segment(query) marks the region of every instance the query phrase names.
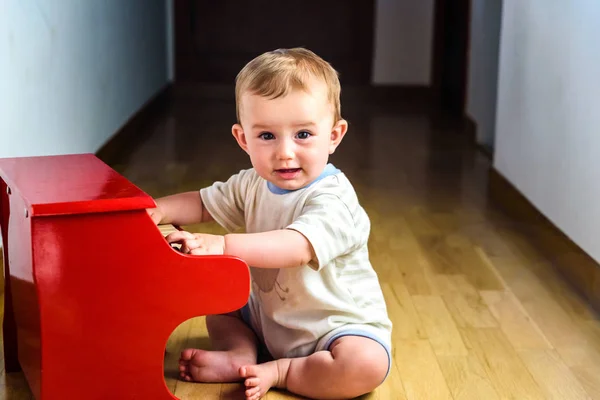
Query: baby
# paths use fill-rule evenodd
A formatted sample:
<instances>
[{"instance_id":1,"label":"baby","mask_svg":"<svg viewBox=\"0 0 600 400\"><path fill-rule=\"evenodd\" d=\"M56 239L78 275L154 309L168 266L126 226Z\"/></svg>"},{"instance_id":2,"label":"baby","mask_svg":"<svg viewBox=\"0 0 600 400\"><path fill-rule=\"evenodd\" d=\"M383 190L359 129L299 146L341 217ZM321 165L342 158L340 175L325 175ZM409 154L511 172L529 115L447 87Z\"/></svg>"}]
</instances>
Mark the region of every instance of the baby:
<instances>
[{"instance_id":1,"label":"baby","mask_svg":"<svg viewBox=\"0 0 600 400\"><path fill-rule=\"evenodd\" d=\"M252 294L244 307L230 314L207 316L207 327L214 350L186 349L181 353L180 372L182 380L203 382L229 382L244 380L246 400L255 400L264 396L271 387L284 388L301 396L323 399L353 398L372 391L384 381L390 371L392 326L377 276L370 263L367 244L370 231L370 222L348 178L328 161L346 134L348 126L340 111L340 85L336 71L328 63L306 48L276 50L260 55L245 66L236 78L237 123L232 126L232 133L239 146L249 155L252 167L198 191L182 193L157 199L157 207L148 211L155 223L185 225L214 220L231 233L245 227L245 233L232 233L222 236L180 231L167 236L168 242L181 244L181 251L192 255L221 254L239 257L251 267ZM257 363L260 349L269 355L268 362Z\"/></svg>"}]
</instances>

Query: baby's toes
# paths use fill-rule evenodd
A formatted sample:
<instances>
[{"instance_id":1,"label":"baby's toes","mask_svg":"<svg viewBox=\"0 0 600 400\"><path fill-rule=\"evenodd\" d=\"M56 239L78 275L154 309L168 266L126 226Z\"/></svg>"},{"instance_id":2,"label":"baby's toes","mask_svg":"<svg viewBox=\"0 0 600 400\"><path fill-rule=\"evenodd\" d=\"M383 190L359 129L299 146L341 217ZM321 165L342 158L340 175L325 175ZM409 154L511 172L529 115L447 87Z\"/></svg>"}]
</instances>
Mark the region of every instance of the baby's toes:
<instances>
[{"instance_id":1,"label":"baby's toes","mask_svg":"<svg viewBox=\"0 0 600 400\"><path fill-rule=\"evenodd\" d=\"M260 393L260 388L258 387L256 387L245 391L246 398L249 399L253 398L254 397L259 397Z\"/></svg>"},{"instance_id":2,"label":"baby's toes","mask_svg":"<svg viewBox=\"0 0 600 400\"><path fill-rule=\"evenodd\" d=\"M246 397L249 398L250 398L258 394L260 394L260 388L259 386L255 386L255 387L248 388L245 392Z\"/></svg>"},{"instance_id":3,"label":"baby's toes","mask_svg":"<svg viewBox=\"0 0 600 400\"><path fill-rule=\"evenodd\" d=\"M257 400L261 398L261 394L262 393L258 392L256 394L249 396L246 397L246 400Z\"/></svg>"},{"instance_id":4,"label":"baby's toes","mask_svg":"<svg viewBox=\"0 0 600 400\"><path fill-rule=\"evenodd\" d=\"M255 365L247 365L249 366L244 366L240 367L239 372L240 377L245 378L249 378L256 377L257 375L257 366Z\"/></svg>"},{"instance_id":5,"label":"baby's toes","mask_svg":"<svg viewBox=\"0 0 600 400\"><path fill-rule=\"evenodd\" d=\"M190 377L189 373L181 371L180 374L179 373L181 379L189 382L190 380L191 382L191 375Z\"/></svg>"},{"instance_id":6,"label":"baby's toes","mask_svg":"<svg viewBox=\"0 0 600 400\"><path fill-rule=\"evenodd\" d=\"M246 387L255 387L259 385L260 383L260 379L255 377L251 378L246 379L244 383Z\"/></svg>"}]
</instances>

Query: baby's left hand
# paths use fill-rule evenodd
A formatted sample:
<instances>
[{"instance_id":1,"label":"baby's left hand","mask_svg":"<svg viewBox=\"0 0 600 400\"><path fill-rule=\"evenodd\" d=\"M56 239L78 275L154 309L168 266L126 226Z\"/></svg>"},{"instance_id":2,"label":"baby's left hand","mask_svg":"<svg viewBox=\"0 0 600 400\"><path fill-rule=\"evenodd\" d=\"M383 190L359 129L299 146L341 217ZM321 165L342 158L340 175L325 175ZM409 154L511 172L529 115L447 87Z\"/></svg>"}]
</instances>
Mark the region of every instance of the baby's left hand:
<instances>
[{"instance_id":1,"label":"baby's left hand","mask_svg":"<svg viewBox=\"0 0 600 400\"><path fill-rule=\"evenodd\" d=\"M225 246L225 238L221 235L216 235L196 233L195 234L185 231L177 231L166 236L166 240L170 243L178 243L182 245L180 251L186 254L197 255L220 255L224 254Z\"/></svg>"}]
</instances>

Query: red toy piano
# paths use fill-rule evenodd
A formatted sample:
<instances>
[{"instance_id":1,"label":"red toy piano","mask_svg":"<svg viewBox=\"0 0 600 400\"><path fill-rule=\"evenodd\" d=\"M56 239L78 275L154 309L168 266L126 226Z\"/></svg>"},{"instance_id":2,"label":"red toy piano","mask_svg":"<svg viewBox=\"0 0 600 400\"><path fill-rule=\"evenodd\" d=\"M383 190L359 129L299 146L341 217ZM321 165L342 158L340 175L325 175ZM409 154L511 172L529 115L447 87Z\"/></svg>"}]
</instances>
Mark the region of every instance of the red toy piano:
<instances>
[{"instance_id":1,"label":"red toy piano","mask_svg":"<svg viewBox=\"0 0 600 400\"><path fill-rule=\"evenodd\" d=\"M92 154L0 159L0 221L3 243L5 283L4 338L5 365L7 374L22 369L37 400L125 399L164 400L175 398L165 386L163 360L167 339L179 324L192 317L229 312L242 307L247 301L250 290L249 268L242 260L227 256L192 256L182 254L168 244L144 209L156 206L153 199Z\"/></svg>"}]
</instances>

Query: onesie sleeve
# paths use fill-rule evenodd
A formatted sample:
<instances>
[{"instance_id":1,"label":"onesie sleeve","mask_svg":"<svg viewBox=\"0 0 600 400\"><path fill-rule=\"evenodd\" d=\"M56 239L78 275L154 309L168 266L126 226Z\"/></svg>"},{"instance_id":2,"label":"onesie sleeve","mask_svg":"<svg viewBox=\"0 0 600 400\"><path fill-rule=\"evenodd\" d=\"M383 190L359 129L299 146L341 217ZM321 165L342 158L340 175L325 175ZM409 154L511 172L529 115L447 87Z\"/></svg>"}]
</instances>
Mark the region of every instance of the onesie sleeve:
<instances>
[{"instance_id":1,"label":"onesie sleeve","mask_svg":"<svg viewBox=\"0 0 600 400\"><path fill-rule=\"evenodd\" d=\"M306 237L313 247L316 257L309 262L309 266L318 271L336 258L346 254L360 246L361 239L360 230L371 228L367 226L357 226L354 220L353 215L347 204L334 194L326 193L314 197L306 202L300 215L288 228L297 231Z\"/></svg>"},{"instance_id":2,"label":"onesie sleeve","mask_svg":"<svg viewBox=\"0 0 600 400\"><path fill-rule=\"evenodd\" d=\"M244 170L232 176L225 182L216 182L210 186L200 190L200 195L204 206L208 211L217 223L224 227L227 231L232 232L244 226L245 224L245 200L249 185L252 178L252 170Z\"/></svg>"}]
</instances>

